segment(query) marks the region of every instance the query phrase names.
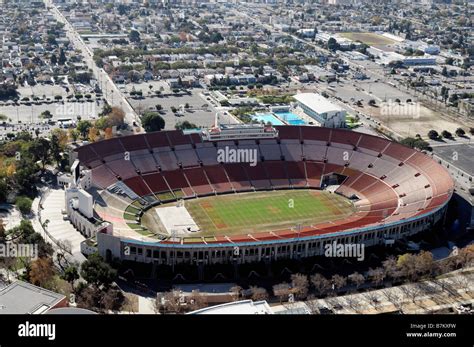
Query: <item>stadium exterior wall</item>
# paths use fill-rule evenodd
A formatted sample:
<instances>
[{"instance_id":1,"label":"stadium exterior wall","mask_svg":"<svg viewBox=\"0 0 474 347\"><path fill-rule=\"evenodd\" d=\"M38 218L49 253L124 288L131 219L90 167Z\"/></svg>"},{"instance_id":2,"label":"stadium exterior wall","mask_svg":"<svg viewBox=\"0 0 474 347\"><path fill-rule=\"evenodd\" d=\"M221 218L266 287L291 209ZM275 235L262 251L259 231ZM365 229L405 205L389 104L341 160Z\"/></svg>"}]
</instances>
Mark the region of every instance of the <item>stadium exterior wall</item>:
<instances>
[{"instance_id":1,"label":"stadium exterior wall","mask_svg":"<svg viewBox=\"0 0 474 347\"><path fill-rule=\"evenodd\" d=\"M170 265L181 263L198 264L217 264L234 263L238 264L281 259L297 259L315 256L324 255L326 244L335 242L339 244L362 244L367 247L385 244L387 240L399 240L423 231L429 230L444 217L447 207L447 201L442 207L421 216L380 226L363 228L352 230L291 239L262 241L238 243L187 244L159 243L146 242L118 237L109 234L101 233L97 234L99 254L109 260L115 258L137 262Z\"/></svg>"}]
</instances>

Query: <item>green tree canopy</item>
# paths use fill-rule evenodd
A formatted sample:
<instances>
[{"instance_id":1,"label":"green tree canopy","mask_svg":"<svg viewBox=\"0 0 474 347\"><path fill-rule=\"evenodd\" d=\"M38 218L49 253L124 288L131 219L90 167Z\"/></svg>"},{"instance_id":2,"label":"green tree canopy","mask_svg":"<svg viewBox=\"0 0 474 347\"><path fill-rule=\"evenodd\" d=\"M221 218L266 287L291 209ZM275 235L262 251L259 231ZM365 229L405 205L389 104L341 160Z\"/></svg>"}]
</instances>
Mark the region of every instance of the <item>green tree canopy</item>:
<instances>
[{"instance_id":1,"label":"green tree canopy","mask_svg":"<svg viewBox=\"0 0 474 347\"><path fill-rule=\"evenodd\" d=\"M158 113L152 112L145 112L142 117L141 120L142 120L142 124L146 132L160 131L160 130L164 129L165 125L165 121L164 120Z\"/></svg>"}]
</instances>

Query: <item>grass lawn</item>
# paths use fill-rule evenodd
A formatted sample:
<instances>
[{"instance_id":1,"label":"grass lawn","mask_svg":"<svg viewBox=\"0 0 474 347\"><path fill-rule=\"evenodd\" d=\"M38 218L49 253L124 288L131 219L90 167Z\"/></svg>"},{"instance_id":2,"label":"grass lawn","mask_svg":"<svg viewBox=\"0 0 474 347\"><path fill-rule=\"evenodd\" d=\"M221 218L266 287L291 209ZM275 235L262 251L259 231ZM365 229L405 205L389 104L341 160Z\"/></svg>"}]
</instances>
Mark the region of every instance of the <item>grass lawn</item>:
<instances>
[{"instance_id":1,"label":"grass lawn","mask_svg":"<svg viewBox=\"0 0 474 347\"><path fill-rule=\"evenodd\" d=\"M355 211L353 205L346 199L336 194L313 190L284 190L280 191L244 193L195 199L185 201L185 206L201 230L192 236L231 235L276 230L293 227L299 224L303 226L345 218Z\"/></svg>"},{"instance_id":2,"label":"grass lawn","mask_svg":"<svg viewBox=\"0 0 474 347\"><path fill-rule=\"evenodd\" d=\"M125 212L132 214L135 214L136 215L140 213L140 210L136 208L131 205L129 205L125 210Z\"/></svg>"}]
</instances>

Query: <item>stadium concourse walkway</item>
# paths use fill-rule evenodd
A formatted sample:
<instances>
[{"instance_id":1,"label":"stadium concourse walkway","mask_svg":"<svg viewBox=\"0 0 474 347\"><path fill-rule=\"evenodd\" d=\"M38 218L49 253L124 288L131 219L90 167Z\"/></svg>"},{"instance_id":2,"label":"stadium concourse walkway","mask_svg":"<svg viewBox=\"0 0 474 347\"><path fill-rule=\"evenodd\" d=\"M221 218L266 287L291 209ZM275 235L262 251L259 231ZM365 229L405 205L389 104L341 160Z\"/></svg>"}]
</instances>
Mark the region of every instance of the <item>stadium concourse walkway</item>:
<instances>
[{"instance_id":1,"label":"stadium concourse walkway","mask_svg":"<svg viewBox=\"0 0 474 347\"><path fill-rule=\"evenodd\" d=\"M57 245L63 243L71 247L71 260L81 263L86 260L85 256L81 253L80 247L80 243L85 240L84 236L78 232L68 220L63 220L62 210L65 210L65 203L64 190L60 189L51 189L46 191L41 202L42 210L39 206L40 202L40 198L35 199L32 207L35 217L32 222L35 230L42 235L45 240L52 244L55 251L60 247ZM45 231L41 224L47 220L49 221Z\"/></svg>"}]
</instances>

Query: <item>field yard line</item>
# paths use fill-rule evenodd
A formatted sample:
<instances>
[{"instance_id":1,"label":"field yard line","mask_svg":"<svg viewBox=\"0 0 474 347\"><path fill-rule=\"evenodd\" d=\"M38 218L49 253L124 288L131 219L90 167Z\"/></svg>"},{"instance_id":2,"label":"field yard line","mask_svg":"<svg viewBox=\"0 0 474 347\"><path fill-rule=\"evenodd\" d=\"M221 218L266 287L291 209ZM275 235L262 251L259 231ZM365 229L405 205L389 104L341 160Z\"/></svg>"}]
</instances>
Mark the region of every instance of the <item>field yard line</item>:
<instances>
[{"instance_id":1,"label":"field yard line","mask_svg":"<svg viewBox=\"0 0 474 347\"><path fill-rule=\"evenodd\" d=\"M214 226L216 230L217 233L218 229L213 220L209 215L205 209L204 209L200 203L200 202L197 203L199 206L203 211L208 218Z\"/></svg>"}]
</instances>

